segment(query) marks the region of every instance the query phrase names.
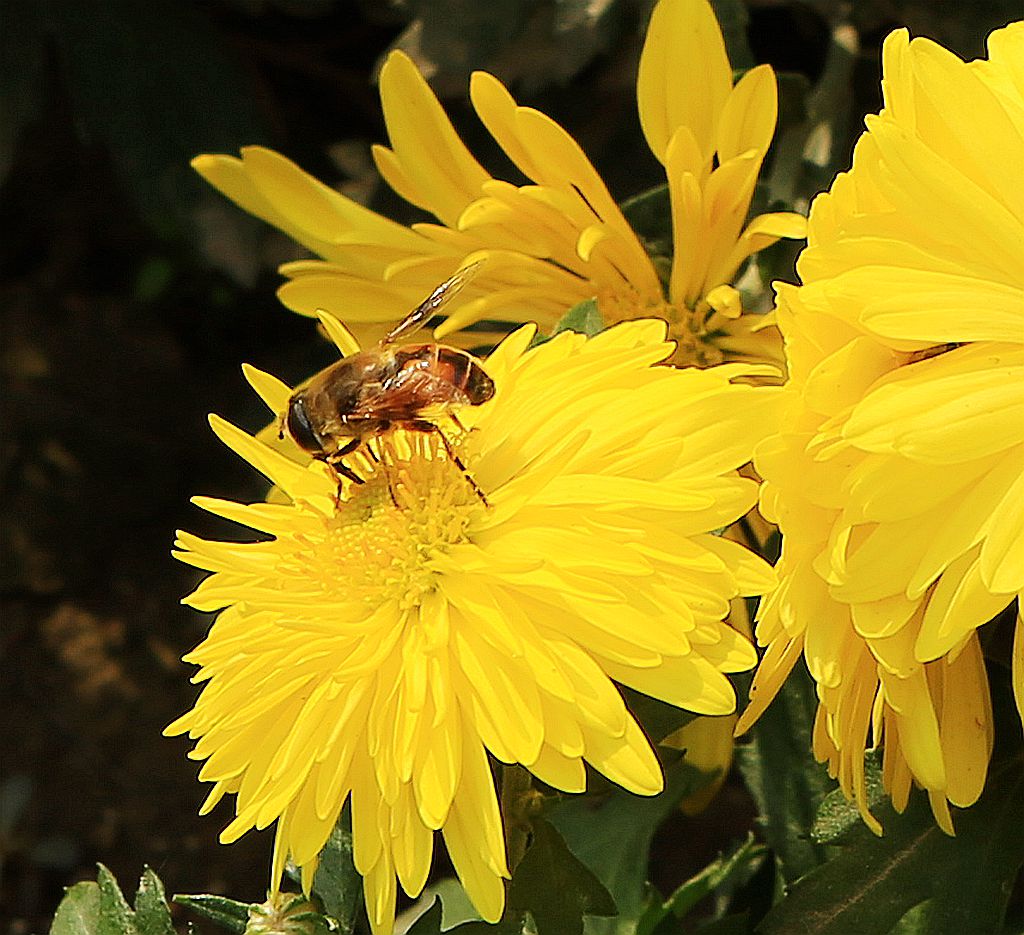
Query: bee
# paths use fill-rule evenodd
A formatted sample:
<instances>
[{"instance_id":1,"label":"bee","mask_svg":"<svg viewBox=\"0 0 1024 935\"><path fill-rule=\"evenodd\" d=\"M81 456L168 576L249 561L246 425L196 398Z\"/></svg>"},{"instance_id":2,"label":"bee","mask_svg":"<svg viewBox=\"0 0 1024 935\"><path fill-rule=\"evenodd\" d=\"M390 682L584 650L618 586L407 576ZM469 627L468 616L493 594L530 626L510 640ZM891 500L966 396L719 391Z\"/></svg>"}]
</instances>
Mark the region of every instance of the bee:
<instances>
[{"instance_id":1,"label":"bee","mask_svg":"<svg viewBox=\"0 0 1024 935\"><path fill-rule=\"evenodd\" d=\"M496 387L479 362L468 352L434 342L397 346L398 341L416 331L475 275L481 263L464 268L440 285L373 347L350 355L325 368L290 396L279 430L282 438L286 432L301 449L359 485L364 480L342 460L366 443L396 428L438 435L451 461L458 467L486 506L487 500L463 464L447 435L426 413L436 414L439 408L462 430L452 407L483 404L493 397ZM379 460L371 447L366 448L372 458ZM398 504L388 478L392 500Z\"/></svg>"}]
</instances>

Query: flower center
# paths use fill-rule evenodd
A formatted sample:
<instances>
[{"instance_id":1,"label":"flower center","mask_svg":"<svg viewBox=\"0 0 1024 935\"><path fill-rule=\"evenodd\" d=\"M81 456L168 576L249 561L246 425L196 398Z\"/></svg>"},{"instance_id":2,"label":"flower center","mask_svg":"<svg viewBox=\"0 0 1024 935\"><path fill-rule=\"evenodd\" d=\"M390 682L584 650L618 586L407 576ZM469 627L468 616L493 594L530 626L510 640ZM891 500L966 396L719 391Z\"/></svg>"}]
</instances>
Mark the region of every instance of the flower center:
<instances>
[{"instance_id":1,"label":"flower center","mask_svg":"<svg viewBox=\"0 0 1024 935\"><path fill-rule=\"evenodd\" d=\"M622 296L610 293L607 298L603 295L599 297L599 306L609 325L625 320L646 317L663 318L669 325L668 338L676 342L676 350L668 362L679 367L692 366L703 368L722 363L726 358L715 342L720 334L718 327L718 316L713 308L702 298L694 309L681 304L673 304L664 299L641 306L639 296L631 303L624 302Z\"/></svg>"},{"instance_id":2,"label":"flower center","mask_svg":"<svg viewBox=\"0 0 1024 935\"><path fill-rule=\"evenodd\" d=\"M466 542L470 520L484 505L472 485L451 457L437 434L395 431L347 461L365 483L349 485L333 516L325 520L325 537L317 548L324 589L335 594L342 590L345 601L361 600L373 606L394 600L402 610L413 607L436 585L433 560L448 553L454 544Z\"/></svg>"}]
</instances>

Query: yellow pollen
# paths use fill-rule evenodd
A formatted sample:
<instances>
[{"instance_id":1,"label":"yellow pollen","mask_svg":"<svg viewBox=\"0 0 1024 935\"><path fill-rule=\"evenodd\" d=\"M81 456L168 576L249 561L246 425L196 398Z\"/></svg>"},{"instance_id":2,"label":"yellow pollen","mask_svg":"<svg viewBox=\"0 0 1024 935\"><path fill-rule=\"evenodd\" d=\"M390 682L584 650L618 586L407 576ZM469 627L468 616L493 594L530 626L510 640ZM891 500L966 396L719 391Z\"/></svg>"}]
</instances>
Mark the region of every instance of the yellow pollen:
<instances>
[{"instance_id":1,"label":"yellow pollen","mask_svg":"<svg viewBox=\"0 0 1024 935\"><path fill-rule=\"evenodd\" d=\"M393 600L401 610L414 608L436 584L432 561L448 553L453 545L468 541L467 532L472 516L484 506L466 477L450 457L436 434L394 432L375 445L372 454L363 453L350 460L351 467L365 480L363 484L348 484L333 516L325 519L323 539L304 552L308 568L317 568L323 591L335 600L362 601L374 608Z\"/></svg>"}]
</instances>

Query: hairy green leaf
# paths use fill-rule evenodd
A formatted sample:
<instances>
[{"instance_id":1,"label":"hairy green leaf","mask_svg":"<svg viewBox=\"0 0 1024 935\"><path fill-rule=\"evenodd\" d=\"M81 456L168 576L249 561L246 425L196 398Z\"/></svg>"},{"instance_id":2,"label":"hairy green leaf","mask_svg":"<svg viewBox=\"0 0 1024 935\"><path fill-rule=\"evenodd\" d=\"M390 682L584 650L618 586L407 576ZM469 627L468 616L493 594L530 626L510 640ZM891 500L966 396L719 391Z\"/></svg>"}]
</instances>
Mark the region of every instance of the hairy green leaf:
<instances>
[{"instance_id":1,"label":"hairy green leaf","mask_svg":"<svg viewBox=\"0 0 1024 935\"><path fill-rule=\"evenodd\" d=\"M90 881L83 881L68 888L58 907L50 929L50 935L94 935L98 930L100 907L100 891L97 883Z\"/></svg>"},{"instance_id":2,"label":"hairy green leaf","mask_svg":"<svg viewBox=\"0 0 1024 935\"><path fill-rule=\"evenodd\" d=\"M134 913L128 904L113 874L102 864L98 864L97 880L100 894L99 919L96 931L97 935L134 935L138 931L135 925Z\"/></svg>"},{"instance_id":3,"label":"hairy green leaf","mask_svg":"<svg viewBox=\"0 0 1024 935\"><path fill-rule=\"evenodd\" d=\"M862 826L861 815L855 803L848 800L842 791L836 788L826 796L822 802L810 833L813 840L819 843L841 843L848 834ZM887 799L883 786L881 771L881 751L870 751L865 758L865 776L868 809L874 809Z\"/></svg>"},{"instance_id":4,"label":"hairy green leaf","mask_svg":"<svg viewBox=\"0 0 1024 935\"><path fill-rule=\"evenodd\" d=\"M139 935L176 935L162 882L151 868L146 867L143 872L135 898L135 925Z\"/></svg>"}]
</instances>

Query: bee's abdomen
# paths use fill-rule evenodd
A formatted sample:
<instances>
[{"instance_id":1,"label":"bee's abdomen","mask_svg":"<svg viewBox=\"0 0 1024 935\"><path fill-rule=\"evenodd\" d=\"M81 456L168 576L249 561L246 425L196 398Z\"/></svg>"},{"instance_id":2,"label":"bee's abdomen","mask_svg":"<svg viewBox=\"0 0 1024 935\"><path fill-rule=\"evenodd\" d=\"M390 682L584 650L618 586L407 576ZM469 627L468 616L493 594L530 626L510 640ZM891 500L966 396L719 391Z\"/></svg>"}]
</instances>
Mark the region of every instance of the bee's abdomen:
<instances>
[{"instance_id":1,"label":"bee's abdomen","mask_svg":"<svg viewBox=\"0 0 1024 935\"><path fill-rule=\"evenodd\" d=\"M459 349L433 344L427 344L399 349L394 353L399 372L422 369L428 372L436 379L450 386L463 399L459 401L477 405L490 399L494 393L494 384L483 369L470 354Z\"/></svg>"}]
</instances>

